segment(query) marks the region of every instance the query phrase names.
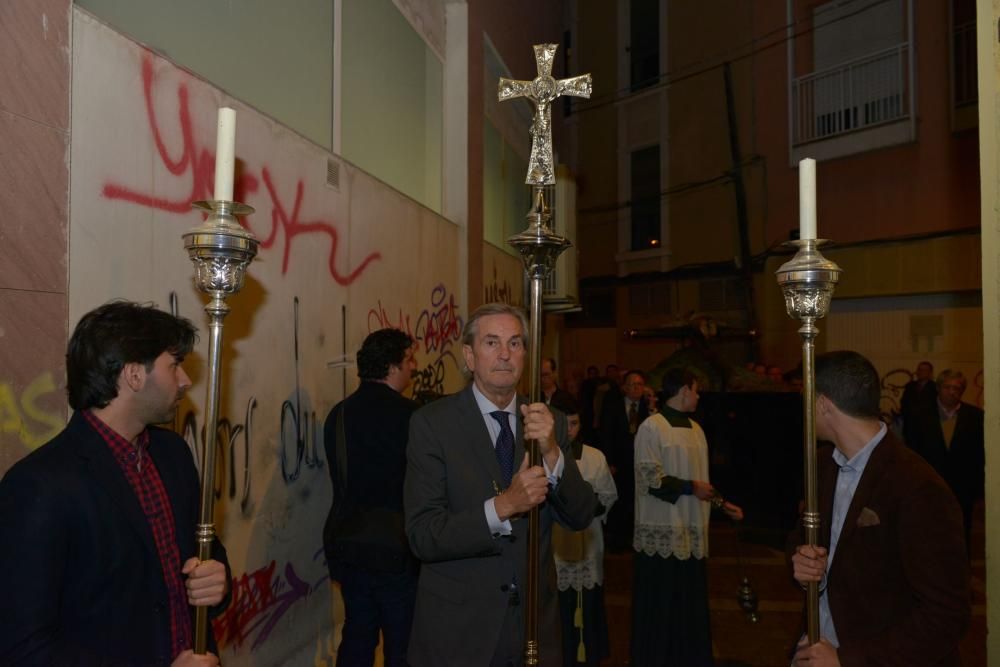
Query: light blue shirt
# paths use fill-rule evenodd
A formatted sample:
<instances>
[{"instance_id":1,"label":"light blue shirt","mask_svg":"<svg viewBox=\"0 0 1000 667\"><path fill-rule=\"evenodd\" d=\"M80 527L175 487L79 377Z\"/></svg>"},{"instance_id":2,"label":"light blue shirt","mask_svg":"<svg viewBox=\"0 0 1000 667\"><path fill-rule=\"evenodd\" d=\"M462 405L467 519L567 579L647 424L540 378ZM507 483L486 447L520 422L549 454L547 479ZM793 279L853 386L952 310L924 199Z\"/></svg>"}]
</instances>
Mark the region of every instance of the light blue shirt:
<instances>
[{"instance_id":1,"label":"light blue shirt","mask_svg":"<svg viewBox=\"0 0 1000 667\"><path fill-rule=\"evenodd\" d=\"M863 473L872 453L887 431L886 425L882 423L878 433L856 454L849 460L836 448L833 453L833 458L840 468L837 478L831 520L830 544L827 562L827 573L832 565L846 516ZM820 636L828 640L834 647L839 647L834 621L830 611L828 595L821 595L819 603ZM825 588L827 582L825 575L820 587Z\"/></svg>"},{"instance_id":2,"label":"light blue shirt","mask_svg":"<svg viewBox=\"0 0 1000 667\"><path fill-rule=\"evenodd\" d=\"M473 393L491 438L494 449L500 433L500 424L490 415L497 410L497 406L484 396L473 382ZM489 528L494 537L511 534L512 528L509 520L501 521L495 509L495 496L484 501L484 509ZM564 458L560 449L559 458L554 471L549 469L543 458L543 465L550 484L554 486L561 477L564 469ZM516 394L509 404L501 410L507 413L512 432L517 434L517 400ZM521 461L515 461L515 471L520 468Z\"/></svg>"}]
</instances>

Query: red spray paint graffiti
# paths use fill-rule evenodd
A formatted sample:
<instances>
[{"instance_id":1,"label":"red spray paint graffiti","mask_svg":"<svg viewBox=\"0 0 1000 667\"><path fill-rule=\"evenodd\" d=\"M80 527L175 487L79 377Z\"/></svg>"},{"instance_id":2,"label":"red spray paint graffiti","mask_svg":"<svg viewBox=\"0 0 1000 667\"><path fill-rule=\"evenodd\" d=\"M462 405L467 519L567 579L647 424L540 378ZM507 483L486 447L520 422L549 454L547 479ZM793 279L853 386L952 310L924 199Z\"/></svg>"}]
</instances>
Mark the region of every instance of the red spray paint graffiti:
<instances>
[{"instance_id":1,"label":"red spray paint graffiti","mask_svg":"<svg viewBox=\"0 0 1000 667\"><path fill-rule=\"evenodd\" d=\"M178 178L190 175L191 187L190 194L185 198L174 200L135 190L119 183L107 182L102 189L103 196L174 214L187 214L191 212L191 202L201 199L212 199L214 183L214 154L196 143L189 108L189 96L186 84L180 83L177 90L178 114L182 144L180 157L173 159L167 146L153 104L154 82L153 60L151 55L145 54L142 65L142 84L148 122L159 158L166 169ZM286 274L289 267L292 241L296 236L324 235L330 238L328 265L329 273L337 283L346 286L355 281L371 263L381 258L380 252L369 253L355 269L344 272L337 268L336 254L339 243L339 232L333 224L320 220L300 222L299 217L305 192L302 179L297 182L295 201L290 216L279 197L268 166L262 166L261 172L271 204L271 231L260 244L262 249L269 249L276 244L279 230L284 238L282 274ZM242 201L259 190L259 180L253 173L240 173L235 186L235 198ZM245 220L240 220L243 225L249 227Z\"/></svg>"},{"instance_id":2,"label":"red spray paint graffiti","mask_svg":"<svg viewBox=\"0 0 1000 667\"><path fill-rule=\"evenodd\" d=\"M276 563L273 559L269 564L259 569L232 579L232 600L225 612L213 620L213 631L220 649L229 646L238 648L252 639L249 651L254 651L267 641L276 625L295 604L303 600L326 584L328 575L311 585L301 579L290 562L285 565L283 574L276 574Z\"/></svg>"},{"instance_id":3,"label":"red spray paint graffiti","mask_svg":"<svg viewBox=\"0 0 1000 667\"><path fill-rule=\"evenodd\" d=\"M345 286L351 284L367 267L372 262L381 258L380 253L376 252L370 254L352 271L345 275L341 274L335 266L335 256L339 241L338 231L331 224L321 221L299 222L300 209L304 193L304 186L301 179L297 183L295 200L290 217L279 199L268 168L263 166L262 174L265 185L272 202L272 225L270 233L267 238L261 241L261 246L266 249L273 245L278 229L284 231L285 239L282 267L282 274L287 273L292 239L301 234L311 234L316 233L325 234L330 237L331 246L328 261L328 267L331 275L337 283Z\"/></svg>"}]
</instances>

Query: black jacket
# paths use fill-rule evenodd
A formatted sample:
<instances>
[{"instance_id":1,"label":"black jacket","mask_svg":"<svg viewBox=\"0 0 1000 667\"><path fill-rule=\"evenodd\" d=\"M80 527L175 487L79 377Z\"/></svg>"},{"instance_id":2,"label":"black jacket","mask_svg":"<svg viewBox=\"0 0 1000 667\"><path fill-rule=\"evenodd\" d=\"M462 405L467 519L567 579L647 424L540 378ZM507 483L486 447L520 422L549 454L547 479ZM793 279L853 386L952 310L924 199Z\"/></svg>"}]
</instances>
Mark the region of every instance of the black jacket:
<instances>
[{"instance_id":1,"label":"black jacket","mask_svg":"<svg viewBox=\"0 0 1000 667\"><path fill-rule=\"evenodd\" d=\"M414 568L416 563L409 552L403 524L403 485L406 466L406 450L410 417L418 405L383 383L364 380L356 391L332 409L324 423L324 442L334 491L332 506L324 528L324 546L332 578L338 579L337 564L341 562L364 566L380 572L399 572ZM339 440L338 419L344 419L345 443Z\"/></svg>"},{"instance_id":2,"label":"black jacket","mask_svg":"<svg viewBox=\"0 0 1000 667\"><path fill-rule=\"evenodd\" d=\"M609 392L603 401L599 432L601 449L605 454L609 464L614 466L620 471L630 475L634 459L634 444L635 434L630 432L629 418L625 406L625 396L620 392ZM638 400L637 417L637 428L649 415L649 409L644 396Z\"/></svg>"},{"instance_id":3,"label":"black jacket","mask_svg":"<svg viewBox=\"0 0 1000 667\"><path fill-rule=\"evenodd\" d=\"M127 666L169 665L171 661L169 608L162 569L149 524L134 493L107 444L80 414L74 414L66 428L55 438L14 465L0 483L0 572L5 572L5 592L0 598L0 665L104 665ZM175 432L151 427L149 450L170 500L181 563L196 554L195 534L200 502L200 483L189 447ZM228 565L224 547L216 539L212 558ZM214 616L228 606L228 597L209 613ZM210 651L217 653L210 629Z\"/></svg>"},{"instance_id":4,"label":"black jacket","mask_svg":"<svg viewBox=\"0 0 1000 667\"><path fill-rule=\"evenodd\" d=\"M977 407L963 402L958 410L956 423L950 447L946 447L936 401L919 417L912 439L907 444L924 457L952 489L963 508L968 508L978 499L983 497L985 464L984 443L984 412Z\"/></svg>"}]
</instances>

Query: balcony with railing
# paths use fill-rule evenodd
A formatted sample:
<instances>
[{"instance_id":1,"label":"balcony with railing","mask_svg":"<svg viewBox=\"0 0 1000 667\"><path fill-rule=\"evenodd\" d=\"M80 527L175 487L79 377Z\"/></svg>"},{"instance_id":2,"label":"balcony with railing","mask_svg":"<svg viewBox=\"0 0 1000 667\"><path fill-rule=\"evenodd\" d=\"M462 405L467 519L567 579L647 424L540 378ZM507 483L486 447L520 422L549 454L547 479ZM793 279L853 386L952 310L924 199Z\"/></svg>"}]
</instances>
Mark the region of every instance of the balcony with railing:
<instances>
[{"instance_id":1,"label":"balcony with railing","mask_svg":"<svg viewBox=\"0 0 1000 667\"><path fill-rule=\"evenodd\" d=\"M792 82L793 146L830 139L851 133L908 120L912 115L911 85L911 67L908 42L890 48L797 78Z\"/></svg>"}]
</instances>

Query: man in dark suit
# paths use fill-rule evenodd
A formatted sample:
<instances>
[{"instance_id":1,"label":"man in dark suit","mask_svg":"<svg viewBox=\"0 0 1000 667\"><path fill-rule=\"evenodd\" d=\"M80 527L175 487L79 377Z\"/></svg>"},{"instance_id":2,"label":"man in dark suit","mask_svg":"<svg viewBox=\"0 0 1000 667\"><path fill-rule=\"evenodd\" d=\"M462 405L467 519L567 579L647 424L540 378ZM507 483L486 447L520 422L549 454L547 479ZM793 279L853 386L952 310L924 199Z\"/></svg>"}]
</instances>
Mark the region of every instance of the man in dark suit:
<instances>
[{"instance_id":1,"label":"man in dark suit","mask_svg":"<svg viewBox=\"0 0 1000 667\"><path fill-rule=\"evenodd\" d=\"M900 443L879 419L880 378L871 363L859 354L845 351L825 354L816 359L816 436L835 444L834 452L820 452L818 473L821 528L820 546L799 545L792 556L793 574L798 583L820 582L820 641L810 646L804 637L793 659L798 667L825 667L831 665L896 664L911 667L960 665L959 642L970 620L969 569L963 542L960 509L946 484L925 461Z\"/></svg>"},{"instance_id":2,"label":"man in dark suit","mask_svg":"<svg viewBox=\"0 0 1000 667\"><path fill-rule=\"evenodd\" d=\"M638 428L650 414L645 394L645 375L639 370L630 370L625 374L622 392L609 392L603 403L599 431L601 448L608 459L620 496L619 501L609 514L607 528L609 549L617 551L631 551L634 522L635 485L634 466L634 440Z\"/></svg>"},{"instance_id":3,"label":"man in dark suit","mask_svg":"<svg viewBox=\"0 0 1000 667\"><path fill-rule=\"evenodd\" d=\"M547 405L564 405L575 402L571 394L558 386L557 367L555 360L552 358L545 358L541 360L540 385L543 402Z\"/></svg>"},{"instance_id":4,"label":"man in dark suit","mask_svg":"<svg viewBox=\"0 0 1000 667\"><path fill-rule=\"evenodd\" d=\"M902 420L903 437L906 444L912 447L920 430L919 423L924 416L934 413L935 400L937 396L937 386L934 381L933 366L929 361L922 361L917 365L915 378L905 385L900 402L900 416Z\"/></svg>"},{"instance_id":5,"label":"man in dark suit","mask_svg":"<svg viewBox=\"0 0 1000 667\"><path fill-rule=\"evenodd\" d=\"M591 523L596 502L593 490L582 478L570 452L564 416L555 417L543 403L525 404L515 396L529 343L523 311L503 304L488 304L474 311L463 331L463 356L474 381L465 389L421 408L411 418L404 497L407 533L413 551L422 563L408 657L414 667L448 667L522 665L524 647L524 607L530 603L522 590L527 580L528 512L538 505L541 549L538 621L541 664L554 667L561 664L559 621L550 533L553 519L573 530L582 530ZM529 467L523 440L537 439L544 465Z\"/></svg>"},{"instance_id":6,"label":"man in dark suit","mask_svg":"<svg viewBox=\"0 0 1000 667\"><path fill-rule=\"evenodd\" d=\"M580 440L597 445L597 431L595 424L599 415L595 410L595 402L598 388L602 381L596 366L591 365L586 368L586 376L580 386L579 397L581 424Z\"/></svg>"},{"instance_id":7,"label":"man in dark suit","mask_svg":"<svg viewBox=\"0 0 1000 667\"><path fill-rule=\"evenodd\" d=\"M384 637L383 653L386 667L404 667L416 593L417 563L409 550L403 524L403 489L409 421L417 403L401 395L410 384L415 367L413 339L404 331L388 328L369 333L357 355L357 368L361 383L357 390L329 412L324 425L324 442L334 490L333 503L325 525L323 539L332 580L339 581L346 611L341 643L337 653L337 666L349 667L373 666L380 630Z\"/></svg>"},{"instance_id":8,"label":"man in dark suit","mask_svg":"<svg viewBox=\"0 0 1000 667\"><path fill-rule=\"evenodd\" d=\"M961 372L947 369L940 373L937 379L937 399L929 403L916 419L916 427L908 444L928 461L954 492L962 511L967 549L971 538L972 513L975 502L983 497L985 464L984 443L984 411L961 400L967 386L967 380Z\"/></svg>"},{"instance_id":9,"label":"man in dark suit","mask_svg":"<svg viewBox=\"0 0 1000 667\"><path fill-rule=\"evenodd\" d=\"M189 321L146 306L121 301L108 303L85 315L75 327L67 352L67 390L74 413L66 430L12 467L0 483L0 569L7 574L4 595L0 597L0 665L217 666L217 656L192 654L193 606L211 606L210 615L219 614L228 602L229 579L224 548L217 540L213 544L213 559L202 562L196 556L195 532L199 511L199 480L189 448L177 434L151 426L170 420L190 381L180 364L195 342L195 330Z\"/></svg>"}]
</instances>

